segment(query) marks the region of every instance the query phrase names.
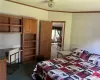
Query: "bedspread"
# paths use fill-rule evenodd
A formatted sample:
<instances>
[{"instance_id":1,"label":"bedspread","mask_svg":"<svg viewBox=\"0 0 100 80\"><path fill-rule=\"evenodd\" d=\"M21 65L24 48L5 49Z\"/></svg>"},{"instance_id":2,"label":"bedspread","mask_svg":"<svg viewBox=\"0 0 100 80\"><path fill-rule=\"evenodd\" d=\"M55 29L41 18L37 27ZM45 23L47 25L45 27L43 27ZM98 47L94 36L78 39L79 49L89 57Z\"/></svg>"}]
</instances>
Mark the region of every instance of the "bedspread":
<instances>
[{"instance_id":1,"label":"bedspread","mask_svg":"<svg viewBox=\"0 0 100 80\"><path fill-rule=\"evenodd\" d=\"M98 67L97 67L91 63L84 61L83 61L79 58L72 56L68 56L64 58L57 58L45 61L39 62L37 66L37 71L41 76L43 80L100 80L100 68Z\"/></svg>"}]
</instances>

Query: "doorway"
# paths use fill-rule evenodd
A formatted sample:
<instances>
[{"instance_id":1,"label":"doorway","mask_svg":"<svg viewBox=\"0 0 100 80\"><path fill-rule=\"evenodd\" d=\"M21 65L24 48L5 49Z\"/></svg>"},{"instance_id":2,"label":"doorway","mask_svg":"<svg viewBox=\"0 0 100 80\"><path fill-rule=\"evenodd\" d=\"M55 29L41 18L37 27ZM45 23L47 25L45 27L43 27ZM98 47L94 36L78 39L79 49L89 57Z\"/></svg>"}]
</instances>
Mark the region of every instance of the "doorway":
<instances>
[{"instance_id":1,"label":"doorway","mask_svg":"<svg viewBox=\"0 0 100 80\"><path fill-rule=\"evenodd\" d=\"M61 50L63 50L64 46L64 35L65 25L65 21L52 21L52 36L51 40L52 38L51 47L51 58L53 58L57 57L57 52Z\"/></svg>"}]
</instances>

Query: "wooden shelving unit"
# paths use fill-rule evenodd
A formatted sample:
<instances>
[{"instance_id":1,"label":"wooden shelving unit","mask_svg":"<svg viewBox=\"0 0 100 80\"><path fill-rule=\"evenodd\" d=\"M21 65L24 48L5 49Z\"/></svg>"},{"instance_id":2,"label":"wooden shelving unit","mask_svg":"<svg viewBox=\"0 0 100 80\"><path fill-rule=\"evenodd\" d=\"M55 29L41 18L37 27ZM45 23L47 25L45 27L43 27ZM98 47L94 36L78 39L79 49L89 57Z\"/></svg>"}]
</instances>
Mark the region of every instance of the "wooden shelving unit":
<instances>
[{"instance_id":1,"label":"wooden shelving unit","mask_svg":"<svg viewBox=\"0 0 100 80\"><path fill-rule=\"evenodd\" d=\"M10 33L11 34L20 33L20 39L21 37L20 42L21 43L20 46L21 46L20 50L21 54L23 52L22 49L22 39L23 25L23 18L19 16L10 15L4 14L0 14L0 33L5 34L9 34Z\"/></svg>"},{"instance_id":2,"label":"wooden shelving unit","mask_svg":"<svg viewBox=\"0 0 100 80\"><path fill-rule=\"evenodd\" d=\"M37 20L31 19L27 18L29 19L25 18L23 20L23 47L22 45L23 50L22 57L22 61L23 63L27 63L31 62L36 59L36 45L37 39L36 41L37 32L36 34L37 30Z\"/></svg>"},{"instance_id":3,"label":"wooden shelving unit","mask_svg":"<svg viewBox=\"0 0 100 80\"><path fill-rule=\"evenodd\" d=\"M2 34L6 33L7 34L12 33L10 34L16 33L20 33L20 37L22 38L23 24L23 18L18 16L10 15L4 14L0 14L0 33L4 33ZM22 39L19 41L22 43ZM21 48L22 46L22 45L21 43ZM21 50L21 52L22 52L22 51Z\"/></svg>"},{"instance_id":4,"label":"wooden shelving unit","mask_svg":"<svg viewBox=\"0 0 100 80\"><path fill-rule=\"evenodd\" d=\"M21 50L20 51L22 55L21 56L22 62L25 63L30 62L34 60L35 60L36 56L36 47L37 39L36 41L37 33L37 19L30 18L24 17L15 16L11 15L0 14L0 33L8 33L6 34L11 33L20 33L21 37Z\"/></svg>"},{"instance_id":5,"label":"wooden shelving unit","mask_svg":"<svg viewBox=\"0 0 100 80\"><path fill-rule=\"evenodd\" d=\"M35 60L36 54L36 36L33 36L37 34L23 34L24 37L23 42L23 63L31 62L31 61Z\"/></svg>"},{"instance_id":6,"label":"wooden shelving unit","mask_svg":"<svg viewBox=\"0 0 100 80\"><path fill-rule=\"evenodd\" d=\"M22 17L18 17L5 15L0 15L0 33L6 33L6 32L10 33L14 32L21 33L22 31Z\"/></svg>"},{"instance_id":7,"label":"wooden shelving unit","mask_svg":"<svg viewBox=\"0 0 100 80\"><path fill-rule=\"evenodd\" d=\"M4 33L2 34L6 33L7 34L12 33L10 34L17 33L21 33L20 36L22 38L23 25L22 20L23 22L23 18L18 16L10 15L4 14L0 14L0 33ZM6 59L3 60L1 60L0 63L0 72L1 70L0 75L0 80L6 80L7 76L6 78L7 75L6 74L7 70L6 72L7 64L6 65L7 61ZM19 51L22 52L22 49ZM21 40L20 40L21 42L23 41ZM22 46L22 45L21 44L21 46Z\"/></svg>"}]
</instances>

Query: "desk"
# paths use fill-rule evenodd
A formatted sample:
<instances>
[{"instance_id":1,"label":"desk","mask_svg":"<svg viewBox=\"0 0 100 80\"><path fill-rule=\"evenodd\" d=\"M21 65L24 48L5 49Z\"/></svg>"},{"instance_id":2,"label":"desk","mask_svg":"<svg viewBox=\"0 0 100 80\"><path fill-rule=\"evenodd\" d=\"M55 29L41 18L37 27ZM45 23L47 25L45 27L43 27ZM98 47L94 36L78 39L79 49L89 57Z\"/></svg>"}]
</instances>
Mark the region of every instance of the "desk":
<instances>
[{"instance_id":1,"label":"desk","mask_svg":"<svg viewBox=\"0 0 100 80\"><path fill-rule=\"evenodd\" d=\"M12 50L12 48L7 48L9 49L0 49L0 80L7 80L7 69L6 71L7 67L6 68L7 63L6 54L4 54L10 50Z\"/></svg>"},{"instance_id":2,"label":"desk","mask_svg":"<svg viewBox=\"0 0 100 80\"><path fill-rule=\"evenodd\" d=\"M7 80L7 76L6 69L6 58L5 58L1 60L0 61L0 80Z\"/></svg>"},{"instance_id":3,"label":"desk","mask_svg":"<svg viewBox=\"0 0 100 80\"><path fill-rule=\"evenodd\" d=\"M16 62L16 59L18 60L18 68L19 68L19 50L17 52L15 52L13 50L15 50L16 51L16 48L7 48L7 49L0 49L0 60L1 62L0 62L0 73L1 73L0 75L0 80L5 80L5 78L2 78L2 75L3 75L3 77L6 76L7 73L6 72L8 72L8 74L10 74L13 73L15 70L13 72L11 70L12 69L12 64L13 64L12 61L11 61L12 59L11 58L14 54L15 62ZM12 51L12 53L9 58L9 56L10 53L8 53ZM16 55L18 53L18 59L16 58ZM8 71L6 71L6 68L9 68L7 69ZM7 62L9 63L7 64ZM11 60L9 61L9 60ZM5 59L6 58L6 59ZM14 61L13 61L14 62ZM7 64L7 65L6 65ZM1 72L2 72L2 73Z\"/></svg>"}]
</instances>

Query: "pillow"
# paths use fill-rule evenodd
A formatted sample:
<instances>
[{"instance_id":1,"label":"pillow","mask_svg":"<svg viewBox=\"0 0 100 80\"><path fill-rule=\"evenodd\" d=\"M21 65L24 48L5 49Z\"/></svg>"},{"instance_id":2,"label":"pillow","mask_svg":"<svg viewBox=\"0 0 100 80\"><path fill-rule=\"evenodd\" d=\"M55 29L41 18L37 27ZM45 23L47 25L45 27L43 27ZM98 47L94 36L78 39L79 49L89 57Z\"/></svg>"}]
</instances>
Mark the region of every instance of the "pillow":
<instances>
[{"instance_id":1,"label":"pillow","mask_svg":"<svg viewBox=\"0 0 100 80\"><path fill-rule=\"evenodd\" d=\"M79 58L83 60L88 61L89 56L90 56L89 52L84 50L83 53L80 54Z\"/></svg>"},{"instance_id":2,"label":"pillow","mask_svg":"<svg viewBox=\"0 0 100 80\"><path fill-rule=\"evenodd\" d=\"M80 55L80 59L88 61L87 56L89 54L83 53Z\"/></svg>"},{"instance_id":3,"label":"pillow","mask_svg":"<svg viewBox=\"0 0 100 80\"><path fill-rule=\"evenodd\" d=\"M100 56L97 60L96 65L98 67L100 67Z\"/></svg>"},{"instance_id":4,"label":"pillow","mask_svg":"<svg viewBox=\"0 0 100 80\"><path fill-rule=\"evenodd\" d=\"M72 54L74 56L79 57L82 52L83 54L83 50L82 50L78 48L75 50L74 51Z\"/></svg>"},{"instance_id":5,"label":"pillow","mask_svg":"<svg viewBox=\"0 0 100 80\"><path fill-rule=\"evenodd\" d=\"M93 54L89 57L88 62L89 62L96 65L98 61L98 60L100 57L99 55Z\"/></svg>"}]
</instances>

